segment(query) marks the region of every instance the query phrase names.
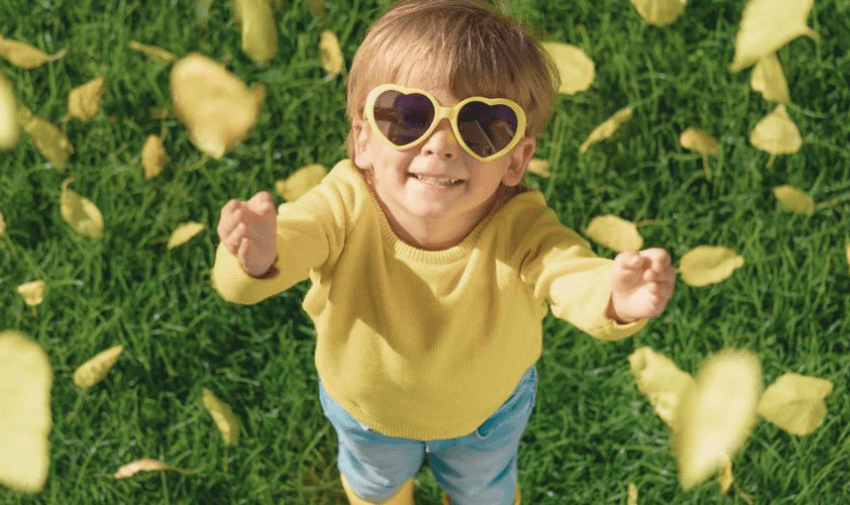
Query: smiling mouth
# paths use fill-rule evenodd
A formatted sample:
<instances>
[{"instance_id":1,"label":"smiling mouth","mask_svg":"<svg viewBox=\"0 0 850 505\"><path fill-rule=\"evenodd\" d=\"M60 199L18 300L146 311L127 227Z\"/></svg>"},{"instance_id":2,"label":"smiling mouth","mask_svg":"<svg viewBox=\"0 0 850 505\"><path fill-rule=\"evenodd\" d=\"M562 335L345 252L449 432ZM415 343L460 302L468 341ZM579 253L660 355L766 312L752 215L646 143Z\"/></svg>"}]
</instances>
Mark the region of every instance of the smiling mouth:
<instances>
[{"instance_id":1,"label":"smiling mouth","mask_svg":"<svg viewBox=\"0 0 850 505\"><path fill-rule=\"evenodd\" d=\"M439 178L423 176L416 174L411 173L409 176L417 179L422 182L444 186L456 186L461 184L466 181L459 179Z\"/></svg>"}]
</instances>

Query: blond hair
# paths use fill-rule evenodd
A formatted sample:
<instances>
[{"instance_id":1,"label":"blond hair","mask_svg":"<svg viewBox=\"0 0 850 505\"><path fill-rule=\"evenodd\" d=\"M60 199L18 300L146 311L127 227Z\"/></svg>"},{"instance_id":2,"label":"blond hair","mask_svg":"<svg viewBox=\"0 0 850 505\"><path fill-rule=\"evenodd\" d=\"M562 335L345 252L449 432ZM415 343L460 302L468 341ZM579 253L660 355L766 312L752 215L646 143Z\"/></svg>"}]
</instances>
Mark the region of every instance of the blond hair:
<instances>
[{"instance_id":1,"label":"blond hair","mask_svg":"<svg viewBox=\"0 0 850 505\"><path fill-rule=\"evenodd\" d=\"M471 96L511 99L520 105L527 114L526 137L537 137L551 117L559 83L557 70L549 56L521 23L503 14L483 0L403 0L389 8L368 31L353 60L347 83L347 118L351 124L355 119L362 120L366 97L375 86L386 83L422 87L446 84L459 101ZM351 130L348 136L349 158L354 158L354 136Z\"/></svg>"}]
</instances>

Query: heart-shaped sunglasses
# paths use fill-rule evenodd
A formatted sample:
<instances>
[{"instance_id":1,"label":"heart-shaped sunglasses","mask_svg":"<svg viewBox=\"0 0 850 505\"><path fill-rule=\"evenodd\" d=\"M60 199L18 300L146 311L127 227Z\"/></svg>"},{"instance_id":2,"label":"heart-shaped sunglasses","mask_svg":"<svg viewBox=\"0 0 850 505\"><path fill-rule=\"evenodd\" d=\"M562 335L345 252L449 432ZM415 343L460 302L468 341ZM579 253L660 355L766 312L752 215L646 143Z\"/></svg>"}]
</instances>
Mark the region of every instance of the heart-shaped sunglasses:
<instances>
[{"instance_id":1,"label":"heart-shaped sunglasses","mask_svg":"<svg viewBox=\"0 0 850 505\"><path fill-rule=\"evenodd\" d=\"M455 136L464 150L479 161L490 161L507 153L522 139L525 132L526 118L524 111L519 105L509 99L492 99L481 97L468 97L452 107L442 107L433 95L423 90L387 84L375 87L366 98L365 115L370 125L380 138L397 150L409 149L418 145L432 133L442 119L448 119Z\"/></svg>"}]
</instances>

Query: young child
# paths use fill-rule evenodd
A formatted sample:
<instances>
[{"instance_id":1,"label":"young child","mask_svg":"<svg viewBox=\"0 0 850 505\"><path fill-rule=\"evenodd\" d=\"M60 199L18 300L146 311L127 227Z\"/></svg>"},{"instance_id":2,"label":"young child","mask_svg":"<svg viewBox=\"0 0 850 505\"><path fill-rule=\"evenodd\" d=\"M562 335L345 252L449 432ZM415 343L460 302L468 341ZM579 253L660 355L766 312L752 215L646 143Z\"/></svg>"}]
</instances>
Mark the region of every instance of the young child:
<instances>
[{"instance_id":1,"label":"young child","mask_svg":"<svg viewBox=\"0 0 850 505\"><path fill-rule=\"evenodd\" d=\"M517 449L535 401L537 378L535 364L542 352L542 320L548 310L598 339L627 338L666 307L676 276L664 249L622 252L612 261L596 257L583 239L562 225L539 191L524 190L520 183L536 147L535 138L551 115L559 79L550 61L523 29L481 0L406 0L392 6L371 28L353 60L348 82L349 157L336 165L319 186L275 212L271 194L262 191L247 201L232 200L223 207L217 231L221 240L212 274L214 286L225 299L242 304L256 303L309 278L313 283L302 305L316 325L316 357L321 405L339 436L338 468L350 503L413 504L412 481L426 457L438 483L447 491L445 503L500 505L520 502L517 474Z\"/></svg>"}]
</instances>

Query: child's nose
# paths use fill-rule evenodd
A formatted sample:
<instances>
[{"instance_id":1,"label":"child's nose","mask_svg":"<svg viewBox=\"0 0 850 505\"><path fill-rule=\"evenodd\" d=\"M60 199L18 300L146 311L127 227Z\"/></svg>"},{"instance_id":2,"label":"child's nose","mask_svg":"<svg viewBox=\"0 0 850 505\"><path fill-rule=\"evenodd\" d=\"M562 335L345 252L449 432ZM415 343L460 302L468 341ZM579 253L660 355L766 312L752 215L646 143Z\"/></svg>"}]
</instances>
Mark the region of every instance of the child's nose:
<instances>
[{"instance_id":1,"label":"child's nose","mask_svg":"<svg viewBox=\"0 0 850 505\"><path fill-rule=\"evenodd\" d=\"M435 155L441 159L455 160L459 158L460 152L460 146L454 134L448 119L443 119L440 122L423 145L422 150L424 155Z\"/></svg>"}]
</instances>

